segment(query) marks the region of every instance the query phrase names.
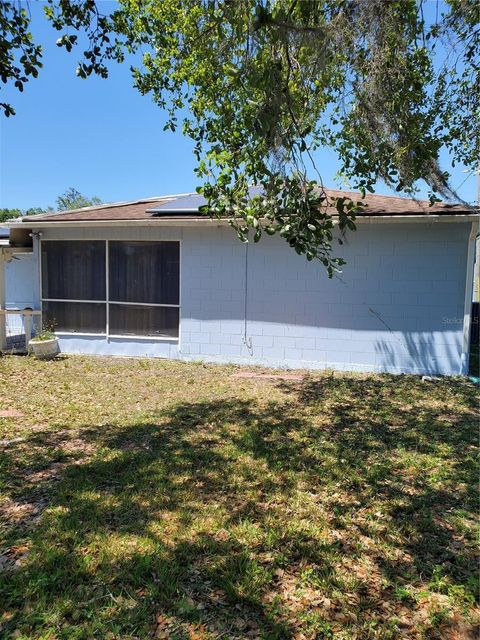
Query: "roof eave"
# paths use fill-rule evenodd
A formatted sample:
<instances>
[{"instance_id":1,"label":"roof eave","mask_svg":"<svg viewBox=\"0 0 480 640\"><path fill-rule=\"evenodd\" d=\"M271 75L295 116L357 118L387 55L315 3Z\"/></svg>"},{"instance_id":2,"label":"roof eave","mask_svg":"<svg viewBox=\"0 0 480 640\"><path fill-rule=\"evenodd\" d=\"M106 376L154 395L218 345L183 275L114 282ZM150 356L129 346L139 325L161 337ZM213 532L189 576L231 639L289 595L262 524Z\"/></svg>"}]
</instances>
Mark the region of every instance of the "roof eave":
<instances>
[{"instance_id":1,"label":"roof eave","mask_svg":"<svg viewBox=\"0 0 480 640\"><path fill-rule=\"evenodd\" d=\"M144 226L174 226L178 227L211 226L228 226L233 219L221 219L206 217L184 218L172 218L156 216L148 219L66 220L44 220L32 218L28 221L24 219L17 222L13 221L4 224L10 228L90 227L116 227L127 226L131 227ZM380 214L368 216L359 216L355 219L357 224L374 223L400 223L413 222L417 223L460 222L480 220L480 213L435 214Z\"/></svg>"}]
</instances>

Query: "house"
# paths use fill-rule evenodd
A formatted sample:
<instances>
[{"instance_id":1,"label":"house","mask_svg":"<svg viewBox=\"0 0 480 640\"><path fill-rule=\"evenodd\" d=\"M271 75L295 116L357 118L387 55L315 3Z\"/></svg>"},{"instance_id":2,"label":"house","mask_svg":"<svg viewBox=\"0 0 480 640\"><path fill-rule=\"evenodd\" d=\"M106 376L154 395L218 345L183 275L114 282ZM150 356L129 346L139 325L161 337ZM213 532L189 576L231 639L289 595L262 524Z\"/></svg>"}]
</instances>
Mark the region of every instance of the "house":
<instances>
[{"instance_id":1,"label":"house","mask_svg":"<svg viewBox=\"0 0 480 640\"><path fill-rule=\"evenodd\" d=\"M33 330L38 317L34 312L28 319L18 310L35 307L37 298L33 274L35 269L34 257L31 240L28 236L20 243L18 232L13 232L17 241L11 242L9 226L0 226L0 344L9 351L25 350L25 331L30 326Z\"/></svg>"},{"instance_id":2,"label":"house","mask_svg":"<svg viewBox=\"0 0 480 640\"><path fill-rule=\"evenodd\" d=\"M242 244L226 220L211 219L198 213L204 199L194 193L97 206L66 212L27 217L10 222L12 243L30 240L31 280L34 284L34 307L42 310L44 322L53 324L63 353L159 357L298 368L441 374L466 374L468 366L469 336L475 240L478 228L479 214L461 205L434 204L396 197L367 195L367 210L358 217L358 231L349 233L343 245L333 249L348 261L339 275L329 279L322 264L300 257L279 237L265 237L257 244ZM347 195L359 198L358 194L331 190L330 196Z\"/></svg>"}]
</instances>

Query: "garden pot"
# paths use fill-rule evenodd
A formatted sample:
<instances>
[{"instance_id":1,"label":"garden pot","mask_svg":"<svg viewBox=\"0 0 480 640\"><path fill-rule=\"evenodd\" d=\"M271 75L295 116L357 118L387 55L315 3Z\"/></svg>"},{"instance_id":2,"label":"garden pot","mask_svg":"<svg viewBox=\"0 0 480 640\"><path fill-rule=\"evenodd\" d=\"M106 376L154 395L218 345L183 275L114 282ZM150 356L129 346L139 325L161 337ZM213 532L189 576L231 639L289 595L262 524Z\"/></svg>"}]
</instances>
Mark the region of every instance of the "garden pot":
<instances>
[{"instance_id":1,"label":"garden pot","mask_svg":"<svg viewBox=\"0 0 480 640\"><path fill-rule=\"evenodd\" d=\"M29 348L31 348L36 358L41 359L46 359L53 358L57 355L58 351L58 338L54 337L46 340L40 340L33 338L29 343Z\"/></svg>"}]
</instances>

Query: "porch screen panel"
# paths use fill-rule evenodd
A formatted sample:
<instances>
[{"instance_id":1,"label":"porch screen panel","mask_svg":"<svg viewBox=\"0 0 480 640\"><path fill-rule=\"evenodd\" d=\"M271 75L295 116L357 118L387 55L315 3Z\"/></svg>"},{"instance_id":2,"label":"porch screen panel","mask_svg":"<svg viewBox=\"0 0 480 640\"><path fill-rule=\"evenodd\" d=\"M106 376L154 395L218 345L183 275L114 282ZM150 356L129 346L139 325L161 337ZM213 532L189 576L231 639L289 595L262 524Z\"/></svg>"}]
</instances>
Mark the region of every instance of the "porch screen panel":
<instances>
[{"instance_id":1,"label":"porch screen panel","mask_svg":"<svg viewBox=\"0 0 480 640\"><path fill-rule=\"evenodd\" d=\"M150 304L179 305L179 243L168 241L153 242L143 241L134 242L116 241L110 241L109 246L109 301Z\"/></svg>"},{"instance_id":2,"label":"porch screen panel","mask_svg":"<svg viewBox=\"0 0 480 640\"><path fill-rule=\"evenodd\" d=\"M111 304L109 307L109 316L110 330L112 334L127 335L135 335L157 337L167 337L178 338L179 316L179 309L174 307Z\"/></svg>"},{"instance_id":3,"label":"porch screen panel","mask_svg":"<svg viewBox=\"0 0 480 640\"><path fill-rule=\"evenodd\" d=\"M49 327L53 327L55 331L61 332L78 333L97 333L101 334L105 333L106 319L106 303L61 302L43 301L43 322Z\"/></svg>"},{"instance_id":4,"label":"porch screen panel","mask_svg":"<svg viewBox=\"0 0 480 640\"><path fill-rule=\"evenodd\" d=\"M139 336L177 338L179 334L180 296L179 292L180 248L178 241L50 241L41 242L42 290L42 305L45 322L59 332L112 335L117 336Z\"/></svg>"},{"instance_id":5,"label":"porch screen panel","mask_svg":"<svg viewBox=\"0 0 480 640\"><path fill-rule=\"evenodd\" d=\"M106 300L105 254L105 241L42 241L42 297L48 299L91 300Z\"/></svg>"}]
</instances>

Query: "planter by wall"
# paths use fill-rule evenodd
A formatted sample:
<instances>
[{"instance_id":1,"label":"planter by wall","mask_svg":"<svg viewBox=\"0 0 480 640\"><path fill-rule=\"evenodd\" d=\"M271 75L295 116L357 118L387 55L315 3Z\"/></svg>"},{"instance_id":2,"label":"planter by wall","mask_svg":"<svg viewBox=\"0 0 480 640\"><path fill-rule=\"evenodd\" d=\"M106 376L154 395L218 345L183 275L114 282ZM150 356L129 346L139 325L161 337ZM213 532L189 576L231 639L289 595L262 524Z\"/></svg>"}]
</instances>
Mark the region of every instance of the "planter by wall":
<instances>
[{"instance_id":1,"label":"planter by wall","mask_svg":"<svg viewBox=\"0 0 480 640\"><path fill-rule=\"evenodd\" d=\"M36 358L41 359L46 359L53 358L57 355L58 351L58 339L57 337L45 340L39 340L34 338L29 342L29 346L32 350Z\"/></svg>"}]
</instances>

